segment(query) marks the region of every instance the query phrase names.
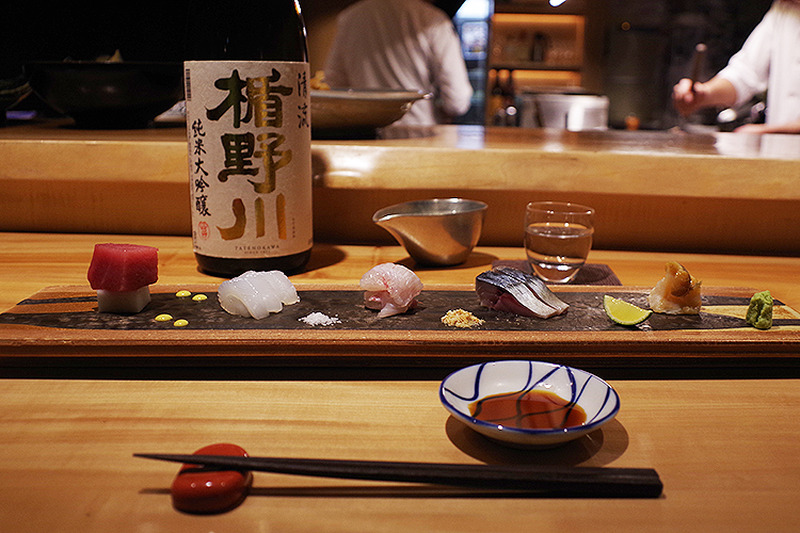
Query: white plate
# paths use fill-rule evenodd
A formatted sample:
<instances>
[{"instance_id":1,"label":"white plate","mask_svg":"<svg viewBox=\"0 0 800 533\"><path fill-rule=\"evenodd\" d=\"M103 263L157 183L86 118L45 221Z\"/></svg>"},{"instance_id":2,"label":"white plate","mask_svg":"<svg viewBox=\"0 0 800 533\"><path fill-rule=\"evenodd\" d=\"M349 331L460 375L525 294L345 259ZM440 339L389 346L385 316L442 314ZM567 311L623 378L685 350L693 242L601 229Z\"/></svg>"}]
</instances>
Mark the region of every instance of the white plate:
<instances>
[{"instance_id":1,"label":"white plate","mask_svg":"<svg viewBox=\"0 0 800 533\"><path fill-rule=\"evenodd\" d=\"M578 438L597 429L614 418L620 407L619 396L609 384L591 373L571 367L544 362L520 360L509 360L483 363L466 367L451 374L441 382L439 394L443 405L455 418L481 434L504 443L519 446L537 446L544 447L558 445ZM469 405L488 396L505 393L520 393L534 389L547 390L578 405L585 411L587 417L585 424L559 429L527 429L508 427L475 419Z\"/></svg>"},{"instance_id":2,"label":"white plate","mask_svg":"<svg viewBox=\"0 0 800 533\"><path fill-rule=\"evenodd\" d=\"M382 90L330 89L332 90L311 90L311 122L313 130L330 131L362 131L387 126L400 119L408 110L415 101L430 97L422 91Z\"/></svg>"}]
</instances>

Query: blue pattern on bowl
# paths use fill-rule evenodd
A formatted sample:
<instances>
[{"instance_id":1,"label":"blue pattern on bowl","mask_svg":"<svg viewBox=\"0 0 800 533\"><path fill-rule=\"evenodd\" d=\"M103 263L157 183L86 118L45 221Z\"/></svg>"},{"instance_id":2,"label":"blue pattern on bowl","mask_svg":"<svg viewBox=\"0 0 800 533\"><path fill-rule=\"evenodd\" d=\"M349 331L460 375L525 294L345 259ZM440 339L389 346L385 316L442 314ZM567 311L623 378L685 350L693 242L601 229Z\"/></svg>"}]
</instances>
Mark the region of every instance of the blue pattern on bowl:
<instances>
[{"instance_id":1,"label":"blue pattern on bowl","mask_svg":"<svg viewBox=\"0 0 800 533\"><path fill-rule=\"evenodd\" d=\"M442 404L456 419L486 436L509 444L531 446L552 446L576 439L595 430L615 417L620 407L619 397L615 390L603 380L589 372L566 366L536 361L512 360L482 363L459 370L451 374L442 381L439 392ZM475 419L470 410L470 404L482 398L500 393L522 393L535 389L541 389L553 392L565 399L578 405L587 413L586 424L560 429L526 429L503 426Z\"/></svg>"}]
</instances>

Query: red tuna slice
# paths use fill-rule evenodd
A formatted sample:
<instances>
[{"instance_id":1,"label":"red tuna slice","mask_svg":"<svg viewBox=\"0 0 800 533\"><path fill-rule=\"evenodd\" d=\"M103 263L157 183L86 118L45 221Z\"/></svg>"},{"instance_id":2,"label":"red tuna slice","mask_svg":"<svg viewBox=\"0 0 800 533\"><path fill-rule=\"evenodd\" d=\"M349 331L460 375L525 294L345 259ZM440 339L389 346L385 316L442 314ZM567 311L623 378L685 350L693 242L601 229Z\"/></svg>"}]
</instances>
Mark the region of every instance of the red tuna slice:
<instances>
[{"instance_id":1,"label":"red tuna slice","mask_svg":"<svg viewBox=\"0 0 800 533\"><path fill-rule=\"evenodd\" d=\"M88 271L88 279L92 289L118 292L135 291L145 286L155 283L158 278L158 263L157 248L143 245L104 243L95 245L94 252Z\"/></svg>"}]
</instances>

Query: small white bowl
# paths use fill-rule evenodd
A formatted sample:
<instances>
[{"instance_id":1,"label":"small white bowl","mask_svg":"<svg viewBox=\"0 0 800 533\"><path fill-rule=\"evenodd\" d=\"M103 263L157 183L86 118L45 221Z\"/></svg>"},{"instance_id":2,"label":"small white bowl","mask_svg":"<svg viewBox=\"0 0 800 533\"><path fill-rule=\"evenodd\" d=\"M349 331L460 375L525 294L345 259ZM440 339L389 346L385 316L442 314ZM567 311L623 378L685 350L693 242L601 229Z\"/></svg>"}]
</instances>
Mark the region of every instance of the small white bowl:
<instances>
[{"instance_id":1,"label":"small white bowl","mask_svg":"<svg viewBox=\"0 0 800 533\"><path fill-rule=\"evenodd\" d=\"M614 418L620 407L619 396L609 384L591 373L571 367L544 362L521 360L508 360L477 364L459 370L446 377L441 383L439 393L443 405L455 418L474 430L490 438L510 445L532 447L548 447L558 445L578 438L597 429ZM527 429L508 427L475 419L469 405L485 397L506 393L522 392L534 389L547 390L567 400L574 402L584 410L587 418L585 424L559 429Z\"/></svg>"}]
</instances>

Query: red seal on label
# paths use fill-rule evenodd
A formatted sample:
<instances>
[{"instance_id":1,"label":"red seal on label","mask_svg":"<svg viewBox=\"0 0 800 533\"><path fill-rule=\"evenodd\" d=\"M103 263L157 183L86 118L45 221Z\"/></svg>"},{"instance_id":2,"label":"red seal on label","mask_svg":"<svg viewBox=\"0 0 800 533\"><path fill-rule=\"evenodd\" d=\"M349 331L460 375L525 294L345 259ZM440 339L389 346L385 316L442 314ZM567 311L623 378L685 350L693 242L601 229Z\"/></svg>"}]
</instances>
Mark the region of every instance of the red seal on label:
<instances>
[{"instance_id":1,"label":"red seal on label","mask_svg":"<svg viewBox=\"0 0 800 533\"><path fill-rule=\"evenodd\" d=\"M205 221L201 221L198 225L198 229L199 237L203 239L208 239L209 237L209 226Z\"/></svg>"}]
</instances>

